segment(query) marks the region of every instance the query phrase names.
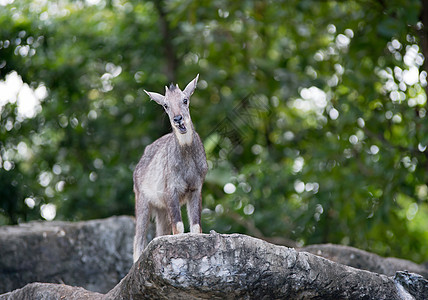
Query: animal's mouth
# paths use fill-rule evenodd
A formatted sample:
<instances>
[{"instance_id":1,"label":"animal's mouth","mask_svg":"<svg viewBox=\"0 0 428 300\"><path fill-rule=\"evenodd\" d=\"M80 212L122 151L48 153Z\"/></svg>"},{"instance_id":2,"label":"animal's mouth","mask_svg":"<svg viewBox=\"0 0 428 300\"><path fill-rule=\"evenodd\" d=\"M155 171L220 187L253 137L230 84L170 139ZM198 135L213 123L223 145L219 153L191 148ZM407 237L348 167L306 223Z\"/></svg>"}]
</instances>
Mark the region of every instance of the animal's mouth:
<instances>
[{"instance_id":1,"label":"animal's mouth","mask_svg":"<svg viewBox=\"0 0 428 300\"><path fill-rule=\"evenodd\" d=\"M187 131L187 129L184 123L185 122L180 122L182 123L176 124L175 125L178 129L181 134L185 134Z\"/></svg>"}]
</instances>

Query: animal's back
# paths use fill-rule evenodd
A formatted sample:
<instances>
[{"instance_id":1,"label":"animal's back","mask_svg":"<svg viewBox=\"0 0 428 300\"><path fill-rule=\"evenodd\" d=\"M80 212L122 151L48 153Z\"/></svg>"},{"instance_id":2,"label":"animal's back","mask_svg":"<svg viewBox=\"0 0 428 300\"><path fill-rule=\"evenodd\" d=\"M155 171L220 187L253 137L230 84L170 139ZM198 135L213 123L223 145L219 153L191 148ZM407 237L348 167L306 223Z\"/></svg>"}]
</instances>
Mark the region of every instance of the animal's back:
<instances>
[{"instance_id":1,"label":"animal's back","mask_svg":"<svg viewBox=\"0 0 428 300\"><path fill-rule=\"evenodd\" d=\"M142 169L144 170L150 163L153 159L155 155L162 155L164 150L166 150L165 146L167 145L169 141L172 137L172 132L161 137L146 147L141 158L134 171L134 179L135 181L135 177Z\"/></svg>"}]
</instances>

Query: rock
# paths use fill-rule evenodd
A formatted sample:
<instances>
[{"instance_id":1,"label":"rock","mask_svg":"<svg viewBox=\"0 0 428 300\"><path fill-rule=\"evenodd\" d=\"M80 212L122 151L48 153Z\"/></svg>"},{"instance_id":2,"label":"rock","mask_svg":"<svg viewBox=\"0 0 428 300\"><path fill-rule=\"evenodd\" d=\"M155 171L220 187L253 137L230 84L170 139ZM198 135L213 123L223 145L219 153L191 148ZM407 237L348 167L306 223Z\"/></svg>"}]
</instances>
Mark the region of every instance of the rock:
<instances>
[{"instance_id":1,"label":"rock","mask_svg":"<svg viewBox=\"0 0 428 300\"><path fill-rule=\"evenodd\" d=\"M395 275L394 280L413 296L417 299L428 299L428 281L420 275L418 274L411 273L407 271L398 271Z\"/></svg>"},{"instance_id":2,"label":"rock","mask_svg":"<svg viewBox=\"0 0 428 300\"><path fill-rule=\"evenodd\" d=\"M33 222L17 226L6 226L0 227L0 294L22 287L27 283L36 282L64 283L79 286L89 290L105 293L114 287L127 273L132 265L132 248L134 229L134 218L122 216L99 220L80 222Z\"/></svg>"},{"instance_id":3,"label":"rock","mask_svg":"<svg viewBox=\"0 0 428 300\"><path fill-rule=\"evenodd\" d=\"M0 299L5 300L59 300L57 299L66 300L100 300L105 299L105 295L94 292L88 291L80 287L74 287L62 284L42 283L32 283L27 285L23 288L1 295L0 294Z\"/></svg>"},{"instance_id":4,"label":"rock","mask_svg":"<svg viewBox=\"0 0 428 300\"><path fill-rule=\"evenodd\" d=\"M410 261L391 257L385 258L372 253L348 246L329 244L319 244L317 245L311 245L304 247L298 250L309 252L323 257L336 262L357 268L390 276L394 276L397 271L402 271L407 270L411 272L416 273L428 278L428 268L424 265L419 265Z\"/></svg>"},{"instance_id":5,"label":"rock","mask_svg":"<svg viewBox=\"0 0 428 300\"><path fill-rule=\"evenodd\" d=\"M132 266L133 219L128 217L114 217L108 219L74 223L59 222L49 223L33 223L29 225L0 228L0 285L14 285L12 278L19 279L21 284L33 280L68 283L68 285L49 283L31 283L19 289L0 295L0 300L31 299L93 299L97 300L112 299L428 299L428 281L419 275L402 271L395 273L395 277L347 266L310 253L272 244L249 236L238 234L185 234L155 238L146 248L136 263ZM339 246L336 251L342 250L347 257L358 249L344 249ZM325 247L317 245L309 251L321 250L321 254L326 254ZM337 260L341 255L330 255ZM383 258L372 256L374 260ZM126 274L124 278L114 286Z\"/></svg>"},{"instance_id":6,"label":"rock","mask_svg":"<svg viewBox=\"0 0 428 300\"><path fill-rule=\"evenodd\" d=\"M280 246L276 246L260 240L239 234L225 235L215 234L207 235L187 234L185 235L159 237L151 242L128 274L106 297L110 299L305 299L317 298L322 299L408 299L412 299L408 291L397 285L393 278L339 264L306 252L298 252L293 249Z\"/></svg>"}]
</instances>

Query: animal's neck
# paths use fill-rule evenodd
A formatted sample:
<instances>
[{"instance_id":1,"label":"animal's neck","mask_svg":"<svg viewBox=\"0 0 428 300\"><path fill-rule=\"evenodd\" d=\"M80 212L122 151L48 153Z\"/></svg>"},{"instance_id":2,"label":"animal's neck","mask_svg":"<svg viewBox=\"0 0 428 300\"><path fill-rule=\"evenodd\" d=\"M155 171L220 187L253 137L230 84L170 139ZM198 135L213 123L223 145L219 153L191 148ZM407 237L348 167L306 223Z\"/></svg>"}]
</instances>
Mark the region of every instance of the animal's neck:
<instances>
[{"instance_id":1,"label":"animal's neck","mask_svg":"<svg viewBox=\"0 0 428 300\"><path fill-rule=\"evenodd\" d=\"M178 130L174 129L174 134L178 142L179 146L183 147L184 146L188 146L192 145L193 141L194 130L193 126L194 125L190 126L185 134L181 134Z\"/></svg>"}]
</instances>

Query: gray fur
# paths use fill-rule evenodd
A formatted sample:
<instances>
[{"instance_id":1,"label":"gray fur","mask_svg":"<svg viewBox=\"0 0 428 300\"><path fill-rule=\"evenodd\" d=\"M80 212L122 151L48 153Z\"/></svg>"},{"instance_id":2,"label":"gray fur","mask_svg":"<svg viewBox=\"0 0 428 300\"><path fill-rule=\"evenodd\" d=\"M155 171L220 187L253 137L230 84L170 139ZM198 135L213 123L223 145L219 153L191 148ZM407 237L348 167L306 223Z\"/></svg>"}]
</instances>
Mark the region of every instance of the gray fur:
<instances>
[{"instance_id":1,"label":"gray fur","mask_svg":"<svg viewBox=\"0 0 428 300\"><path fill-rule=\"evenodd\" d=\"M152 100L163 106L169 117L174 132L165 135L146 147L144 153L136 167L133 175L135 199L136 233L134 240L134 262L138 259L147 244L146 233L151 215L155 216L156 224L156 236L161 235L183 233L183 229L180 206L186 203L191 232L201 233L201 191L207 170L207 164L204 148L199 136L194 129L190 116L189 107L189 99L196 87L198 76L190 82L182 92L178 86L172 85L166 88L165 96L157 93L146 92Z\"/></svg>"}]
</instances>

